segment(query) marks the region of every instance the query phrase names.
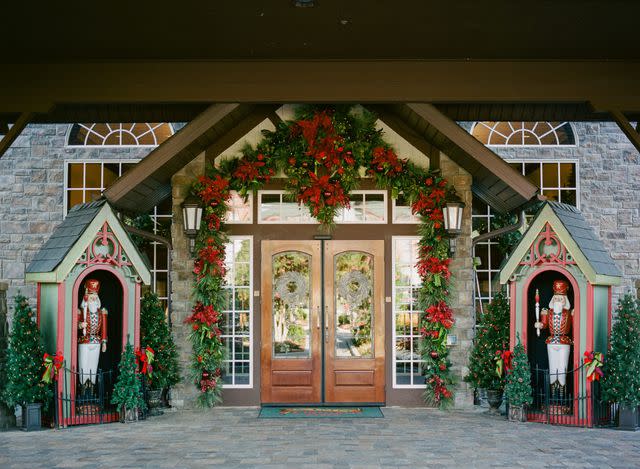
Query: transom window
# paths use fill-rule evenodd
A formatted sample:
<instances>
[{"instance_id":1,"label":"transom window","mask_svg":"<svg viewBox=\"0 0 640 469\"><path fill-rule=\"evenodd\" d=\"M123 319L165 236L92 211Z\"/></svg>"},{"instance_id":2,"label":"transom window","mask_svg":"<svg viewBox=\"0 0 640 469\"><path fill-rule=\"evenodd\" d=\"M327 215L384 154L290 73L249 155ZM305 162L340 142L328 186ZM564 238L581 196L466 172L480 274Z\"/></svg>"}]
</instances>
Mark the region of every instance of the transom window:
<instances>
[{"instance_id":1,"label":"transom window","mask_svg":"<svg viewBox=\"0 0 640 469\"><path fill-rule=\"evenodd\" d=\"M231 198L228 202L228 209L225 218L225 222L231 224L249 224L253 223L253 196L250 192L246 200L236 191L230 191Z\"/></svg>"},{"instance_id":2,"label":"transom window","mask_svg":"<svg viewBox=\"0 0 640 469\"><path fill-rule=\"evenodd\" d=\"M471 129L471 134L483 144L488 145L528 146L551 145L558 146L569 145L575 145L575 137L571 125L567 122L548 122L544 121L532 122L510 122L504 121L494 122L491 121L487 122L476 122Z\"/></svg>"},{"instance_id":3,"label":"transom window","mask_svg":"<svg viewBox=\"0 0 640 469\"><path fill-rule=\"evenodd\" d=\"M73 206L97 199L106 188L127 171L136 165L137 160L113 161L99 161L80 161L66 162L65 169L64 216ZM153 291L157 293L166 310L168 299L169 252L165 246L156 242L150 242L145 245L144 250L149 260L151 269ZM149 213L151 226L145 230L167 237L170 237L172 214L172 201L169 197Z\"/></svg>"},{"instance_id":4,"label":"transom window","mask_svg":"<svg viewBox=\"0 0 640 469\"><path fill-rule=\"evenodd\" d=\"M227 351L223 369L223 381L226 388L252 388L252 319L252 281L253 271L252 248L252 236L230 236L225 251L225 260L226 272L224 289L226 301L226 305L222 312L223 316L222 338L226 345Z\"/></svg>"},{"instance_id":5,"label":"transom window","mask_svg":"<svg viewBox=\"0 0 640 469\"><path fill-rule=\"evenodd\" d=\"M156 146L168 139L174 133L171 125L167 123L77 123L72 125L69 134L67 143L71 146Z\"/></svg>"},{"instance_id":6,"label":"transom window","mask_svg":"<svg viewBox=\"0 0 640 469\"><path fill-rule=\"evenodd\" d=\"M258 223L263 224L318 224L317 220L310 215L307 207L291 200L286 191L276 190L263 190L258 192ZM334 221L339 224L387 224L387 190L355 190L350 193L350 208L341 210Z\"/></svg>"},{"instance_id":7,"label":"transom window","mask_svg":"<svg viewBox=\"0 0 640 469\"><path fill-rule=\"evenodd\" d=\"M420 238L416 236L394 236L392 240L392 248L393 290L392 294L393 314L393 388L425 388L424 377L422 373L422 361L418 346L420 338L420 317L423 312L419 307L418 298L421 282L415 265L418 259L418 245Z\"/></svg>"}]
</instances>

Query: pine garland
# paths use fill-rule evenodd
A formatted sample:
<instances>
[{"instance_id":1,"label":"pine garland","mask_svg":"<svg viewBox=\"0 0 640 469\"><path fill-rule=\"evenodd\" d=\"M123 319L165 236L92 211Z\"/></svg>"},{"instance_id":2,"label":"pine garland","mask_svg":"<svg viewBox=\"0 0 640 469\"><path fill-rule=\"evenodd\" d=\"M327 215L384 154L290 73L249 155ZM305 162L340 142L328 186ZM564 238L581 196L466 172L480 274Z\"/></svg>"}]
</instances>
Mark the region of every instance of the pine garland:
<instances>
[{"instance_id":1,"label":"pine garland","mask_svg":"<svg viewBox=\"0 0 640 469\"><path fill-rule=\"evenodd\" d=\"M417 267L422 280L420 299L422 310L420 352L425 363L424 371L427 388L425 399L434 406L446 406L453 401L452 380L448 358L447 336L454 323L453 314L448 304L450 277L448 244L443 224L443 208L447 200L456 198L455 191L440 175L422 168L405 159L401 159L382 137L382 130L375 127L376 117L372 113L352 106L306 106L299 108L294 121L280 123L274 131L263 131L264 138L254 147L244 146L241 156L222 161L218 168L212 168L193 185L192 192L199 197L205 208L200 232L196 241L195 280L195 306L187 321L193 328L192 334L194 383L201 389L200 404L210 406L220 402L221 386L221 369L224 356L224 347L220 335L223 300L225 232L223 222L231 189L244 196L261 188L281 171L287 176L286 189L292 199L307 207L310 214L320 222L322 229L331 230L338 211L349 206L349 193L359 187L362 167L380 189L390 189L394 198L401 193L411 202L413 213L420 217L420 257Z\"/></svg>"},{"instance_id":2,"label":"pine garland","mask_svg":"<svg viewBox=\"0 0 640 469\"><path fill-rule=\"evenodd\" d=\"M25 405L31 403L42 403L44 410L48 409L53 393L50 387L41 380L45 369L43 361L44 349L39 330L35 321L35 316L24 295L18 294L15 298L15 312L10 336L6 362L6 384L1 397L8 407L12 408L17 405Z\"/></svg>"}]
</instances>

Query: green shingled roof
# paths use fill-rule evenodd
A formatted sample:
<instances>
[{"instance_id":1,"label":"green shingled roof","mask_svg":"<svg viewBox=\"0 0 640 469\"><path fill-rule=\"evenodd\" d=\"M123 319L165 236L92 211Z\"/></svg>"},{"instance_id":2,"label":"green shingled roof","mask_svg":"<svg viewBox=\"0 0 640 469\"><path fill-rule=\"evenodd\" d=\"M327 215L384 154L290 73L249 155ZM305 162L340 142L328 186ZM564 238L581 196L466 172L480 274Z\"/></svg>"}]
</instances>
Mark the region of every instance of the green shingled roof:
<instances>
[{"instance_id":1,"label":"green shingled roof","mask_svg":"<svg viewBox=\"0 0 640 469\"><path fill-rule=\"evenodd\" d=\"M108 224L114 235L119 241L133 268L144 284L149 284L150 278L149 264L144 255L137 248L113 209L105 199L76 206L69 211L66 218L54 231L49 239L35 256L27 269L25 277L27 281L50 283L58 283L63 282L85 250L92 242L104 223Z\"/></svg>"},{"instance_id":2,"label":"green shingled roof","mask_svg":"<svg viewBox=\"0 0 640 469\"><path fill-rule=\"evenodd\" d=\"M617 266L602 242L598 237L590 225L588 224L579 210L573 206L556 202L548 202L548 204L561 221L591 265L597 274L602 275L621 277L621 273Z\"/></svg>"},{"instance_id":3,"label":"green shingled roof","mask_svg":"<svg viewBox=\"0 0 640 469\"><path fill-rule=\"evenodd\" d=\"M520 262L527 254L529 248L536 239L546 223L550 223L575 260L581 270L592 284L600 284L611 285L620 283L621 272L602 242L577 208L573 206L547 200L538 212L519 243L514 249L511 255L501 267L500 276L500 283L505 284L516 270Z\"/></svg>"},{"instance_id":4,"label":"green shingled roof","mask_svg":"<svg viewBox=\"0 0 640 469\"><path fill-rule=\"evenodd\" d=\"M26 270L27 273L46 272L51 272L59 265L90 224L101 209L106 204L106 200L103 199L93 202L77 205L70 210L64 220L55 230L43 247L39 250Z\"/></svg>"}]
</instances>

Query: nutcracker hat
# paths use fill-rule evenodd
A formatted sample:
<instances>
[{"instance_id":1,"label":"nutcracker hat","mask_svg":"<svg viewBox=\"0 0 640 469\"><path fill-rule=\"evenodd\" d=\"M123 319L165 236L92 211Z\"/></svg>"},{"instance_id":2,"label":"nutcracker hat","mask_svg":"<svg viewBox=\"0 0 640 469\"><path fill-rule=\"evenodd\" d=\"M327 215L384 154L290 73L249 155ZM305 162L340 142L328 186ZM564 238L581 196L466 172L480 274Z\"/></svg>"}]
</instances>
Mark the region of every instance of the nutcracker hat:
<instances>
[{"instance_id":1,"label":"nutcracker hat","mask_svg":"<svg viewBox=\"0 0 640 469\"><path fill-rule=\"evenodd\" d=\"M563 280L555 280L553 283L553 293L557 295L566 295L568 291L569 287L569 283Z\"/></svg>"},{"instance_id":2,"label":"nutcracker hat","mask_svg":"<svg viewBox=\"0 0 640 469\"><path fill-rule=\"evenodd\" d=\"M85 283L85 287L86 291L87 294L98 293L100 289L100 284L99 280L95 279L87 279Z\"/></svg>"}]
</instances>

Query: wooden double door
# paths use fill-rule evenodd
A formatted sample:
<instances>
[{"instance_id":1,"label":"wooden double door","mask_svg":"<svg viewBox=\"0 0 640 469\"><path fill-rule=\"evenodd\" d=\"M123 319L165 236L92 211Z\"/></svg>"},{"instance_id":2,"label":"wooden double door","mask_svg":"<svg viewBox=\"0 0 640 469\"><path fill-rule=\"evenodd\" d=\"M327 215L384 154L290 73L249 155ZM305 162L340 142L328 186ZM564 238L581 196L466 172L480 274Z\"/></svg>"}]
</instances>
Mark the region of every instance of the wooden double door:
<instances>
[{"instance_id":1,"label":"wooden double door","mask_svg":"<svg viewBox=\"0 0 640 469\"><path fill-rule=\"evenodd\" d=\"M290 403L309 404L332 403L381 403L385 402L384 319L384 241L317 241L262 241L261 402L266 403Z\"/></svg>"}]
</instances>

